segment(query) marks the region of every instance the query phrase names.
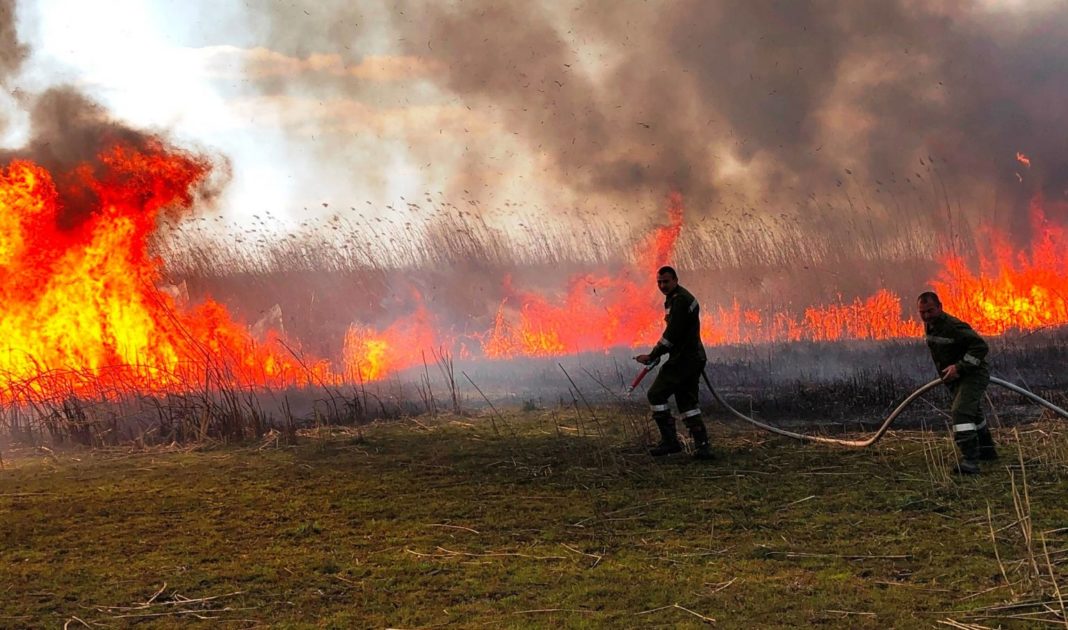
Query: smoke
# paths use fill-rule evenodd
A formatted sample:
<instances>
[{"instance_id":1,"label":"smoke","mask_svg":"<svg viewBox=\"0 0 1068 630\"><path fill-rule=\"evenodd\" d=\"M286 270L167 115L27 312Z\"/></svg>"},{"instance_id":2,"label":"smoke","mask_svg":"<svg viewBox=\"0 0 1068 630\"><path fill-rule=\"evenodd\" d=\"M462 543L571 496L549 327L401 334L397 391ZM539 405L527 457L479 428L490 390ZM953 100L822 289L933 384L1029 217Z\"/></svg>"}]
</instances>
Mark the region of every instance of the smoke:
<instances>
[{"instance_id":1,"label":"smoke","mask_svg":"<svg viewBox=\"0 0 1068 630\"><path fill-rule=\"evenodd\" d=\"M6 89L10 78L17 73L28 53L27 48L18 42L15 20L15 0L0 0L0 85ZM0 110L0 132L6 131L8 123L8 117L6 112Z\"/></svg>"},{"instance_id":2,"label":"smoke","mask_svg":"<svg viewBox=\"0 0 1068 630\"><path fill-rule=\"evenodd\" d=\"M1068 112L1056 105L1068 97L1068 49L1063 39L1068 17L1058 3L1033 3L1013 8L975 1L925 3L908 0L825 0L813 3L788 3L765 0L710 3L688 0L654 5L587 3L561 10L552 4L482 2L411 4L396 21L410 54L425 54L445 68L439 84L482 111L498 116L532 149L549 155L554 184L633 205L643 193L661 198L668 189L682 192L691 210L720 213L731 204L770 215L793 209L814 237L855 243L861 236L844 225L859 219L868 224L869 250L885 250L884 243L929 240L934 249L955 241L969 248L977 224L996 220L1023 244L1030 242L1027 202L1038 195L1045 200L1047 216L1068 221Z\"/></svg>"},{"instance_id":3,"label":"smoke","mask_svg":"<svg viewBox=\"0 0 1068 630\"><path fill-rule=\"evenodd\" d=\"M618 46L622 56L612 69L584 67L574 36L562 31L553 8L532 3L487 3L463 4L451 9L446 5L431 4L402 12L415 18L397 21L410 53L429 55L446 69L439 80L445 88L503 120L503 126L523 140L529 148L551 157L552 175L567 186L585 192L604 192L623 197L646 193L658 198L671 189L690 195L712 191L706 172L711 159L709 143L700 141L691 124L696 119L691 94L679 80L680 72L626 50L625 42L613 41L607 26L597 39ZM614 12L605 5L603 11L588 9L578 19L586 21L612 18Z\"/></svg>"},{"instance_id":4,"label":"smoke","mask_svg":"<svg viewBox=\"0 0 1068 630\"><path fill-rule=\"evenodd\" d=\"M403 12L417 17L397 21L411 52L433 56L447 69L441 80L448 90L501 113L532 147L551 152L559 179L583 190L626 196L645 189L678 189L689 197L714 198L728 177L726 162L736 162L759 180L764 192L801 181L818 190L845 176L845 167L873 180L912 176L933 156L944 177L967 183L978 177L1004 181L1019 169L1014 154L1021 150L1042 166L1042 181L1048 193L1063 197L1068 157L1064 151L1068 114L1055 105L1068 93L1068 48L1062 43L1068 15L1051 4L1021 12L994 12L975 2L919 3L908 0L829 0L813 3L787 3L768 0L707 3L693 0L643 7L596 3L581 6L562 18L550 4L485 2L433 3ZM606 61L582 64L580 47L592 43L607 50Z\"/></svg>"},{"instance_id":5,"label":"smoke","mask_svg":"<svg viewBox=\"0 0 1068 630\"><path fill-rule=\"evenodd\" d=\"M25 145L14 150L0 151L0 164L15 159L28 159L42 166L52 173L63 200L57 219L59 229L72 229L81 224L100 208L98 196L90 182L103 176L108 168L101 160L101 151L117 145L139 152L155 151L161 149L176 153L180 150L168 146L159 134L135 129L116 119L103 107L73 86L63 85L49 88L40 94L21 95L18 102L29 111L30 138ZM0 83L7 89L31 50L19 41L15 26L16 4L13 0L0 0ZM217 165L212 178L195 192L199 203L210 203L217 197L229 178L229 165L225 159L213 158Z\"/></svg>"},{"instance_id":6,"label":"smoke","mask_svg":"<svg viewBox=\"0 0 1068 630\"><path fill-rule=\"evenodd\" d=\"M0 84L6 86L9 78L19 70L28 53L28 49L18 41L15 23L15 0L0 0Z\"/></svg>"},{"instance_id":7,"label":"smoke","mask_svg":"<svg viewBox=\"0 0 1068 630\"><path fill-rule=\"evenodd\" d=\"M342 178L385 191L394 179L420 179L451 196L498 194L504 176L519 173L532 198L542 193L580 200L583 207L622 208L624 213L661 206L668 191L682 192L688 211L723 217L729 208L775 217L786 211L803 217L808 234L845 236L843 225L859 217L880 243L954 224L950 231L976 224L985 212L1017 218L1029 198L1040 192L1054 215L1068 197L1067 113L1062 106L1068 89L1068 48L1062 42L1068 16L1055 2L1006 3L978 0L927 3L914 0L822 0L800 4L769 0L659 3L459 1L349 2L330 0L316 4L274 3L254 11L228 7L201 42L243 52L245 79L225 88L242 98L250 87L278 107L295 156L290 170L305 170L326 189ZM35 126L68 135L57 114L74 110L89 136L104 131L103 120L66 94L55 94L54 102L34 105ZM43 133L35 149L58 161L90 139ZM9 73L26 54L10 25L3 32L2 73ZM331 208L350 207L358 200L329 200ZM3 20L10 22L13 3L6 1ZM1030 158L1030 168L1017 161L1017 151Z\"/></svg>"},{"instance_id":8,"label":"smoke","mask_svg":"<svg viewBox=\"0 0 1068 630\"><path fill-rule=\"evenodd\" d=\"M307 62L334 54L345 69L385 53L420 63L422 74L408 82L374 82L347 72L314 71L293 73L265 72L257 59L248 64L249 77L264 94L349 99L366 107L346 114L357 117L393 108L459 103L469 116L404 130L402 143L429 180L452 193L500 190L504 176L519 171L531 197L547 192L626 212L661 206L668 191L682 192L688 211L723 216L724 208L752 209L769 217L791 211L815 234L829 227L848 240L843 223L862 219L879 242L958 233L997 213L1019 232L1026 232L1025 203L1038 193L1046 199L1048 212L1068 214L1068 112L1058 106L1068 95L1068 49L1063 42L1068 16L1056 2L1006 4L980 0L927 3L914 0L822 0L800 4L774 0L680 1L667 3L459 1L396 3L321 2L314 10L278 4L248 17L258 45ZM363 151L380 139L329 118L318 128L301 127L324 159L346 163L365 178L384 169L383 149ZM1017 161L1017 151L1031 158L1030 168Z\"/></svg>"}]
</instances>

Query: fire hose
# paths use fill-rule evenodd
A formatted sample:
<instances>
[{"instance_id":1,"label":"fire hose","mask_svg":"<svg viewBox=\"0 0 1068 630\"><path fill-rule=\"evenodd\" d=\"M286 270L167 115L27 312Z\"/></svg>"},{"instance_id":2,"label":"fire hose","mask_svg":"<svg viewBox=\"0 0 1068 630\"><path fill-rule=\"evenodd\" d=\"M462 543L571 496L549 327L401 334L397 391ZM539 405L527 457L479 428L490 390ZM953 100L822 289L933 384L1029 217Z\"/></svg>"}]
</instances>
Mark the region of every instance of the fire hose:
<instances>
[{"instance_id":1,"label":"fire hose","mask_svg":"<svg viewBox=\"0 0 1068 630\"><path fill-rule=\"evenodd\" d=\"M799 433L787 430L761 422L737 410L724 399L713 386L706 372L702 370L702 376L714 399L736 417L765 431L806 442L824 443L853 448L867 448L881 439L901 413L918 398L925 393L943 383L940 378L933 380L915 390L898 405L886 418L876 431L865 439L843 439ZM996 377L991 377L990 382L1021 395L1068 420L1068 411L1037 395L1012 383ZM632 391L656 363L644 367L627 391Z\"/></svg>"},{"instance_id":2,"label":"fire hose","mask_svg":"<svg viewBox=\"0 0 1068 630\"><path fill-rule=\"evenodd\" d=\"M624 391L624 396L630 396L638 385L651 370L659 364L660 358L658 358L646 364L643 364L643 368L638 373L632 382Z\"/></svg>"},{"instance_id":3,"label":"fire hose","mask_svg":"<svg viewBox=\"0 0 1068 630\"><path fill-rule=\"evenodd\" d=\"M729 404L714 388L706 372L702 371L702 377L715 399L735 416L759 428L781 435L802 441L831 444L854 448L866 448L877 442L887 431L900 414L921 395L943 383L939 377L915 390L896 407L873 434L866 438L853 440L803 434L782 429L756 420L742 413ZM1067 419L1068 415L1067 411L1027 390L1009 382L996 377L990 377L991 382L1019 394Z\"/></svg>"}]
</instances>

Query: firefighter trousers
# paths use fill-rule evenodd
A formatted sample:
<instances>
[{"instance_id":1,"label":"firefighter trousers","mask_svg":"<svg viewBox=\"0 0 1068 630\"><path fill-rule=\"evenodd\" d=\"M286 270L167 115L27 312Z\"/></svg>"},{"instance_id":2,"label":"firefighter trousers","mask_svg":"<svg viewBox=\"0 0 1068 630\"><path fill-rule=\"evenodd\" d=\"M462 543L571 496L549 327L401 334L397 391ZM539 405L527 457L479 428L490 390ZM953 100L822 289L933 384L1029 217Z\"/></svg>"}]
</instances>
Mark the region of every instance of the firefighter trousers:
<instances>
[{"instance_id":1,"label":"firefighter trousers","mask_svg":"<svg viewBox=\"0 0 1068 630\"><path fill-rule=\"evenodd\" d=\"M703 432L704 426L699 405L699 393L700 379L705 365L705 361L694 361L673 363L669 360L659 371L647 394L654 420L659 424L668 420L674 425L668 402L671 396L675 396L675 401L684 423L691 432L698 430Z\"/></svg>"},{"instance_id":2,"label":"firefighter trousers","mask_svg":"<svg viewBox=\"0 0 1068 630\"><path fill-rule=\"evenodd\" d=\"M961 377L949 385L952 398L951 419L953 426L954 440L960 450L963 459L971 461L995 456L994 443L987 423L982 414L981 401L989 382L989 373L984 370Z\"/></svg>"}]
</instances>

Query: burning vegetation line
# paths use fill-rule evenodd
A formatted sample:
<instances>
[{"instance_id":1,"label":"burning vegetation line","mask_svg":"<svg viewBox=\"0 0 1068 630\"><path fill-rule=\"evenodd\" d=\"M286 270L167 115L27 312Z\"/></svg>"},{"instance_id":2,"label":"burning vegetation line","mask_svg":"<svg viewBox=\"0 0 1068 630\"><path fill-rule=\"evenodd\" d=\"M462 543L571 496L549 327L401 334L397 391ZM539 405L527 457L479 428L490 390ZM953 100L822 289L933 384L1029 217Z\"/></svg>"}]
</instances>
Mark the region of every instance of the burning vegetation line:
<instances>
[{"instance_id":1,"label":"burning vegetation line","mask_svg":"<svg viewBox=\"0 0 1068 630\"><path fill-rule=\"evenodd\" d=\"M636 278L673 258L685 223L681 195L668 196L665 222L640 240L635 264L613 274L586 272L571 276L559 296L520 287L505 275L496 316L486 329L460 333L442 325L443 316L413 287L409 310L382 329L354 323L345 334L340 365L287 351L279 331L270 330L260 343L223 306L209 299L191 307L160 291L162 261L152 256L150 244L166 214L192 213L212 164L156 140L127 144L120 141L105 144L85 162L54 169L23 159L12 160L0 174L0 297L6 307L0 317L0 387L47 396L72 394L105 397L116 387L132 386L147 392L188 391L207 379L215 386L280 387L379 381L422 363L425 348L447 348L461 358L556 357L631 345L658 325ZM1036 242L1030 255L1018 255L995 233L991 237L993 255L979 259L979 271L973 273L962 257L946 258L942 273L930 284L946 296L947 306L988 334L1068 323L1068 233L1045 219L1040 198L1031 207ZM801 308L801 313L734 303L709 310L701 332L708 345L913 337L919 325L903 316L900 297L884 288L869 297ZM468 313L468 320L486 314Z\"/></svg>"}]
</instances>

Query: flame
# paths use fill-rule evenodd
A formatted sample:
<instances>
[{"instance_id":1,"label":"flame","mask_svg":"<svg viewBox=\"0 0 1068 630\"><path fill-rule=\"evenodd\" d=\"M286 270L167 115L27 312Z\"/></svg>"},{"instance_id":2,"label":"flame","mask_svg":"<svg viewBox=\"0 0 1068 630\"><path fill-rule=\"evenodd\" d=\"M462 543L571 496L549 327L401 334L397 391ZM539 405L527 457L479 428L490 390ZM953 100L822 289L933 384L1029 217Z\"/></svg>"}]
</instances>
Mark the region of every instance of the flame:
<instances>
[{"instance_id":1,"label":"flame","mask_svg":"<svg viewBox=\"0 0 1068 630\"><path fill-rule=\"evenodd\" d=\"M642 243L636 266L614 276L585 273L571 277L561 291L555 294L517 289L509 276L503 280L504 297L488 331L473 336L485 357L497 359L558 356L621 347L638 348L652 346L663 326L652 279L656 268L670 262L682 225L682 197L673 194L668 200L668 223L655 229ZM1068 232L1045 219L1039 199L1031 207L1033 232L1038 235L1030 253L1014 254L1007 240L990 230L988 255L979 257L979 272L972 273L963 257L948 256L939 261L942 269L932 283L948 311L970 322L981 334L996 335L1011 330L1031 330L1045 326L1068 324ZM737 299L727 306L702 306L702 338L706 345L862 339L875 340L914 338L922 334L922 326L913 313L912 295L905 299L885 288L870 295L804 307L797 313L747 307ZM367 373L378 375L419 362L398 355L385 364L372 359L378 348L394 348L395 342L372 346L373 331L363 330L354 353L373 366ZM422 310L416 320L397 325L409 339L430 336L434 321ZM446 337L446 343L457 343L456 336Z\"/></svg>"},{"instance_id":2,"label":"flame","mask_svg":"<svg viewBox=\"0 0 1068 630\"><path fill-rule=\"evenodd\" d=\"M657 227L638 248L638 270L652 272L669 263L683 225L683 202L681 194L677 192L669 194L667 211L669 220L667 225Z\"/></svg>"},{"instance_id":3,"label":"flame","mask_svg":"<svg viewBox=\"0 0 1068 630\"><path fill-rule=\"evenodd\" d=\"M1025 167L1030 168L1031 164L1030 158L1024 154L1020 152L1016 152L1016 160Z\"/></svg>"},{"instance_id":4,"label":"flame","mask_svg":"<svg viewBox=\"0 0 1068 630\"><path fill-rule=\"evenodd\" d=\"M352 381L360 382L380 380L390 374L427 360L425 354L428 350L433 351L440 347L426 307L420 304L414 314L405 318L401 318L380 333L370 326L350 325L345 337L343 356L347 374Z\"/></svg>"},{"instance_id":5,"label":"flame","mask_svg":"<svg viewBox=\"0 0 1068 630\"><path fill-rule=\"evenodd\" d=\"M632 345L636 335L657 334L660 321L655 299L645 286L640 286L629 271L616 278L591 274L578 275L570 279L563 298L555 301L548 295L512 290L510 279L506 279L505 288L511 296L501 304L493 327L486 335L482 335L484 355L493 358L508 358L520 356L552 356ZM515 320L509 320L506 311L510 299L519 305Z\"/></svg>"},{"instance_id":6,"label":"flame","mask_svg":"<svg viewBox=\"0 0 1068 630\"><path fill-rule=\"evenodd\" d=\"M902 302L898 296L887 290L880 290L870 297L853 299L851 302L807 307L800 316L794 316L781 312L766 313L755 309L742 309L736 300L730 308L720 308L702 317L702 339L708 345L719 345L737 343L755 343L809 341L834 341L848 339L887 339L914 336L921 330L918 323L903 316Z\"/></svg>"},{"instance_id":7,"label":"flame","mask_svg":"<svg viewBox=\"0 0 1068 630\"><path fill-rule=\"evenodd\" d=\"M426 361L426 351L451 351L465 358L545 357L626 347L649 347L661 332L660 297L651 289L656 268L670 263L683 226L683 199L676 193L667 199L667 220L639 244L634 266L615 273L576 274L556 293L517 288L510 277L503 278L503 299L486 330L457 332L441 325L416 293L412 310L381 329L356 323L346 332L339 372L324 360L296 355L273 330L259 343L222 305L210 300L189 308L155 287L162 283L161 262L150 254L149 243L162 213L188 210L211 165L200 159L157 144L135 149L118 144L103 151L94 166L82 165L68 173L52 174L33 162L15 159L0 172L0 398L29 394L54 396L84 393L104 397L119 391L186 391L207 385L268 387L378 380ZM976 267L957 255L946 257L932 283L950 312L965 319L984 335L1068 324L1068 231L1046 219L1040 198L1031 205L1033 240L1030 251L1015 252L1006 239L992 230ZM922 331L908 301L883 288L870 295L787 311L752 307L740 298L726 305L703 304L702 335L707 345L916 337Z\"/></svg>"},{"instance_id":8,"label":"flame","mask_svg":"<svg viewBox=\"0 0 1068 630\"><path fill-rule=\"evenodd\" d=\"M1041 199L1035 198L1030 209L1032 230L1037 236L1029 255L1025 250L1016 253L1004 237L990 231L987 236L992 255L981 260L979 273L971 272L961 257L949 257L944 262L944 269L934 284L949 309L971 323L978 331L990 334L1000 334L1012 329L1029 330L1068 323L1068 232L1063 227L1051 224L1043 212Z\"/></svg>"},{"instance_id":9,"label":"flame","mask_svg":"<svg viewBox=\"0 0 1068 630\"><path fill-rule=\"evenodd\" d=\"M49 172L30 161L14 160L0 172L0 318L0 373L9 390L15 383L39 394L66 392L102 394L132 385L141 391L184 390L203 382L206 373L228 384L270 384L307 379L325 367L320 364L305 365L285 353L254 342L244 327L235 322L221 305L208 301L187 313L168 295L159 291L161 262L149 256L148 243L162 211L191 206L194 190L211 169L205 161L154 144L138 151L118 144L100 153L96 169L84 164L62 178L62 192ZM91 211L67 228L65 199L93 200Z\"/></svg>"}]
</instances>

